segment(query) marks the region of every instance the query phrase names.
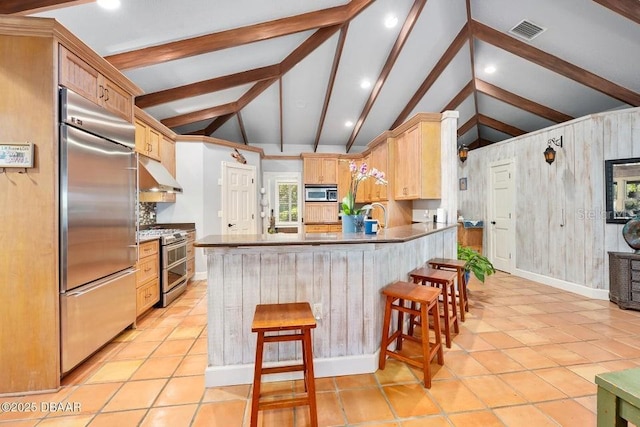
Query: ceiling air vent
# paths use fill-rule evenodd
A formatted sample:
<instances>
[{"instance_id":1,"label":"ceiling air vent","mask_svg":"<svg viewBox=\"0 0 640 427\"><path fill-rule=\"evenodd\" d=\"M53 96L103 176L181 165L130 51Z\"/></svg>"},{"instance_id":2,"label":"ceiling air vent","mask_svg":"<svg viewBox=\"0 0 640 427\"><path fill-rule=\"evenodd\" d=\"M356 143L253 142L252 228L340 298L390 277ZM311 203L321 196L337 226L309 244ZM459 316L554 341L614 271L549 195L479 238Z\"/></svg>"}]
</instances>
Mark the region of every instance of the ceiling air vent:
<instances>
[{"instance_id":1,"label":"ceiling air vent","mask_svg":"<svg viewBox=\"0 0 640 427\"><path fill-rule=\"evenodd\" d=\"M521 22L508 31L511 33L528 41L532 40L546 30L546 28L544 28L527 20L522 20Z\"/></svg>"}]
</instances>

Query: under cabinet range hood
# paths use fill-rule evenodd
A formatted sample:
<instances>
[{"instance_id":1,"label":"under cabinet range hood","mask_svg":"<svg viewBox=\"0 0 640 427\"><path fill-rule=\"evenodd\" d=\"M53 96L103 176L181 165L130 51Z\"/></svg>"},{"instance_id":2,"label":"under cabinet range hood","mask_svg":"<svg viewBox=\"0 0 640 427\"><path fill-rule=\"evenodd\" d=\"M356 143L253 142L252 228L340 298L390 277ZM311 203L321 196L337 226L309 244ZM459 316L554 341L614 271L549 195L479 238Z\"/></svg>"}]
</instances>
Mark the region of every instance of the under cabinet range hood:
<instances>
[{"instance_id":1,"label":"under cabinet range hood","mask_svg":"<svg viewBox=\"0 0 640 427\"><path fill-rule=\"evenodd\" d=\"M157 192L182 193L182 188L165 167L160 162L143 156L139 156L140 167L139 168L139 190L147 192Z\"/></svg>"}]
</instances>

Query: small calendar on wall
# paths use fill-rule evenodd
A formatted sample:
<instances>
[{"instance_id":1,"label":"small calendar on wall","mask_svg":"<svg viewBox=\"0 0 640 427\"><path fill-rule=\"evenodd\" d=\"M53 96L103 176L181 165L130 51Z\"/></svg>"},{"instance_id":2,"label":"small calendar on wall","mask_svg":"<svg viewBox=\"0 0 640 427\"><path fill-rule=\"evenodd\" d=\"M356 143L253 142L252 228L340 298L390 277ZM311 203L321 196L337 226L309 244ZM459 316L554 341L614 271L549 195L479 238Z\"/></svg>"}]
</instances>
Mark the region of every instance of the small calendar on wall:
<instances>
[{"instance_id":1,"label":"small calendar on wall","mask_svg":"<svg viewBox=\"0 0 640 427\"><path fill-rule=\"evenodd\" d=\"M34 147L33 143L27 143L0 143L0 168L8 168L12 167L21 168L33 168L34 152Z\"/></svg>"}]
</instances>

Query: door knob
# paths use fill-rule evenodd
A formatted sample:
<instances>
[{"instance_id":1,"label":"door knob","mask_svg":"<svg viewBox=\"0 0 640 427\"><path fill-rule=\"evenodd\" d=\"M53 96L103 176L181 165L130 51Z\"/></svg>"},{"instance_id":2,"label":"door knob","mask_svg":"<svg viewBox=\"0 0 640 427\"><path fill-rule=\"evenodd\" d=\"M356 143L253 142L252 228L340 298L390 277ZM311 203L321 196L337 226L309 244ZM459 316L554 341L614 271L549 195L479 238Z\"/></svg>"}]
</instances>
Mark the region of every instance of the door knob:
<instances>
[{"instance_id":1,"label":"door knob","mask_svg":"<svg viewBox=\"0 0 640 427\"><path fill-rule=\"evenodd\" d=\"M231 227L235 225L230 223L229 222L228 227Z\"/></svg>"},{"instance_id":2,"label":"door knob","mask_svg":"<svg viewBox=\"0 0 640 427\"><path fill-rule=\"evenodd\" d=\"M495 221L491 221L491 224L494 225L497 223Z\"/></svg>"}]
</instances>

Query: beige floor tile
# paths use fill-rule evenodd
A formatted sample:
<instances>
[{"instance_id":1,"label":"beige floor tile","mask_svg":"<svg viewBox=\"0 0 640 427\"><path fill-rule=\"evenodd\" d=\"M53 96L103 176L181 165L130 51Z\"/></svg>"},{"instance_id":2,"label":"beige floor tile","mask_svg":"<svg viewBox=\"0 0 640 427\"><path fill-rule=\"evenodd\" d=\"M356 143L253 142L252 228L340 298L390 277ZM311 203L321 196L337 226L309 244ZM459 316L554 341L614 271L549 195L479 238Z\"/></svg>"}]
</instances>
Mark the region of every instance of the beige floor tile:
<instances>
[{"instance_id":1,"label":"beige floor tile","mask_svg":"<svg viewBox=\"0 0 640 427\"><path fill-rule=\"evenodd\" d=\"M190 355L195 354L207 354L207 342L206 335L204 338L200 338L196 339L194 344L189 352Z\"/></svg>"},{"instance_id":2,"label":"beige floor tile","mask_svg":"<svg viewBox=\"0 0 640 427\"><path fill-rule=\"evenodd\" d=\"M128 382L122 386L109 402L104 406L103 412L121 411L131 409L149 408L153 403L166 383L167 379L156 379L154 380L145 380Z\"/></svg>"},{"instance_id":3,"label":"beige floor tile","mask_svg":"<svg viewBox=\"0 0 640 427\"><path fill-rule=\"evenodd\" d=\"M176 376L203 375L207 366L207 355L203 354L195 354L193 355L188 355L184 357L174 374Z\"/></svg>"},{"instance_id":4,"label":"beige floor tile","mask_svg":"<svg viewBox=\"0 0 640 427\"><path fill-rule=\"evenodd\" d=\"M204 325L197 325L193 326L180 326L176 327L173 331L167 338L167 340L186 339L192 338L193 339L198 338L204 327Z\"/></svg>"},{"instance_id":5,"label":"beige floor tile","mask_svg":"<svg viewBox=\"0 0 640 427\"><path fill-rule=\"evenodd\" d=\"M409 382L417 382L417 379L406 364L397 360L391 359L388 358L385 365L385 369L376 371L375 375L380 384L402 383Z\"/></svg>"},{"instance_id":6,"label":"beige floor tile","mask_svg":"<svg viewBox=\"0 0 640 427\"><path fill-rule=\"evenodd\" d=\"M89 427L98 427L129 426L137 426L146 414L146 409L138 409L140 410L126 411L122 412L104 413L99 414L90 422Z\"/></svg>"},{"instance_id":7,"label":"beige floor tile","mask_svg":"<svg viewBox=\"0 0 640 427\"><path fill-rule=\"evenodd\" d=\"M588 409L573 400L560 400L562 401L545 402L536 404L536 407L553 419L562 426L596 426L596 415Z\"/></svg>"},{"instance_id":8,"label":"beige floor tile","mask_svg":"<svg viewBox=\"0 0 640 427\"><path fill-rule=\"evenodd\" d=\"M469 355L493 373L501 373L525 370L523 366L503 352L499 350L493 350L495 351L476 352Z\"/></svg>"},{"instance_id":9,"label":"beige floor tile","mask_svg":"<svg viewBox=\"0 0 640 427\"><path fill-rule=\"evenodd\" d=\"M526 403L525 399L515 390L497 376L496 375L487 376L469 377L462 380L465 385L478 397L483 401L485 405L491 408Z\"/></svg>"},{"instance_id":10,"label":"beige floor tile","mask_svg":"<svg viewBox=\"0 0 640 427\"><path fill-rule=\"evenodd\" d=\"M129 343L110 359L112 360L142 359L146 359L149 355L153 353L160 343L159 341L135 341Z\"/></svg>"},{"instance_id":11,"label":"beige floor tile","mask_svg":"<svg viewBox=\"0 0 640 427\"><path fill-rule=\"evenodd\" d=\"M199 376L175 377L170 379L158 397L153 406L168 406L186 403L199 403L205 391L204 382L204 375L197 375Z\"/></svg>"},{"instance_id":12,"label":"beige floor tile","mask_svg":"<svg viewBox=\"0 0 640 427\"><path fill-rule=\"evenodd\" d=\"M73 405L77 404L80 410L75 414L88 414L95 413L102 409L111 397L122 387L123 383L104 383L100 384L88 384L77 387L67 398L62 401ZM62 411L61 413L51 414L48 416L59 416L70 415Z\"/></svg>"},{"instance_id":13,"label":"beige floor tile","mask_svg":"<svg viewBox=\"0 0 640 427\"><path fill-rule=\"evenodd\" d=\"M422 417L415 419L404 421L401 424L402 427L450 427L451 425L444 416L430 416L428 417Z\"/></svg>"},{"instance_id":14,"label":"beige floor tile","mask_svg":"<svg viewBox=\"0 0 640 427\"><path fill-rule=\"evenodd\" d=\"M458 380L449 380L445 381L441 381L433 385L429 393L445 412L450 413L468 411L473 410L484 409L485 406L464 383Z\"/></svg>"},{"instance_id":15,"label":"beige floor tile","mask_svg":"<svg viewBox=\"0 0 640 427\"><path fill-rule=\"evenodd\" d=\"M232 400L228 401L216 402L201 404L197 412L192 427L231 426L242 426L245 412L245 408L247 404L245 400ZM282 426L278 425L278 427L286 427Z\"/></svg>"},{"instance_id":16,"label":"beige floor tile","mask_svg":"<svg viewBox=\"0 0 640 427\"><path fill-rule=\"evenodd\" d=\"M455 343L462 349L468 352L475 351L482 351L495 349L496 347L489 342L489 341L485 339L484 334L480 334L478 335L469 333L467 334L462 334L458 335L455 339ZM492 333L486 333L489 335Z\"/></svg>"},{"instance_id":17,"label":"beige floor tile","mask_svg":"<svg viewBox=\"0 0 640 427\"><path fill-rule=\"evenodd\" d=\"M338 394L335 392L320 392L316 394L318 425L321 426L340 426L346 424L346 420L338 399ZM295 426L307 427L311 425L309 421L309 408L305 406L306 407L296 407L294 411Z\"/></svg>"},{"instance_id":18,"label":"beige floor tile","mask_svg":"<svg viewBox=\"0 0 640 427\"><path fill-rule=\"evenodd\" d=\"M165 341L158 346L156 350L152 355L152 357L182 356L188 353L195 340L191 339L179 339L175 340Z\"/></svg>"},{"instance_id":19,"label":"beige floor tile","mask_svg":"<svg viewBox=\"0 0 640 427\"><path fill-rule=\"evenodd\" d=\"M119 382L128 380L133 374L142 364L145 361L141 359L139 360L130 360L107 362L90 377L86 382L89 383L112 382Z\"/></svg>"},{"instance_id":20,"label":"beige floor tile","mask_svg":"<svg viewBox=\"0 0 640 427\"><path fill-rule=\"evenodd\" d=\"M353 424L361 423L371 421L394 421L394 416L387 402L380 389L376 387L371 388L353 389L340 391L339 394L348 423Z\"/></svg>"},{"instance_id":21,"label":"beige floor tile","mask_svg":"<svg viewBox=\"0 0 640 427\"><path fill-rule=\"evenodd\" d=\"M237 400L250 398L251 385L234 385L230 386L207 388L205 389L203 399L204 402L213 402L229 400Z\"/></svg>"},{"instance_id":22,"label":"beige floor tile","mask_svg":"<svg viewBox=\"0 0 640 427\"><path fill-rule=\"evenodd\" d=\"M591 342L576 342L572 343L566 343L561 345L569 350L585 358L591 362L600 362L620 359L621 357L613 353L595 345Z\"/></svg>"},{"instance_id":23,"label":"beige floor tile","mask_svg":"<svg viewBox=\"0 0 640 427\"><path fill-rule=\"evenodd\" d=\"M453 352L447 351L445 354L445 367L449 369L451 372L459 377L490 374L489 370L472 357L469 355L474 353L458 352Z\"/></svg>"},{"instance_id":24,"label":"beige floor tile","mask_svg":"<svg viewBox=\"0 0 640 427\"><path fill-rule=\"evenodd\" d=\"M640 348L634 347L621 342L615 339L602 339L591 342L600 348L608 351L617 355L622 358L627 358L631 359L640 357Z\"/></svg>"},{"instance_id":25,"label":"beige floor tile","mask_svg":"<svg viewBox=\"0 0 640 427\"><path fill-rule=\"evenodd\" d=\"M455 427L503 427L502 423L492 411L477 411L475 412L469 412L458 414L453 414L449 416L449 418Z\"/></svg>"},{"instance_id":26,"label":"beige floor tile","mask_svg":"<svg viewBox=\"0 0 640 427\"><path fill-rule=\"evenodd\" d=\"M557 399L566 398L566 394L530 371L524 371L522 372L510 373L499 375L499 377L526 399L531 402L536 402Z\"/></svg>"},{"instance_id":27,"label":"beige floor tile","mask_svg":"<svg viewBox=\"0 0 640 427\"><path fill-rule=\"evenodd\" d=\"M592 412L592 413L597 414L597 395L589 395L591 396L586 396L582 397L574 398L574 401L580 404Z\"/></svg>"},{"instance_id":28,"label":"beige floor tile","mask_svg":"<svg viewBox=\"0 0 640 427\"><path fill-rule=\"evenodd\" d=\"M369 387L376 386L377 384L375 375L371 374L363 374L361 375L351 375L335 377L335 381L336 385L339 390L343 390L352 388ZM389 360L386 364L390 365Z\"/></svg>"},{"instance_id":29,"label":"beige floor tile","mask_svg":"<svg viewBox=\"0 0 640 427\"><path fill-rule=\"evenodd\" d=\"M333 377L328 377L326 378L315 378L315 384L316 392L331 391L336 391L336 383ZM295 380L294 383L294 392L304 392L304 380Z\"/></svg>"},{"instance_id":30,"label":"beige floor tile","mask_svg":"<svg viewBox=\"0 0 640 427\"><path fill-rule=\"evenodd\" d=\"M401 418L405 418L428 415L438 414L440 411L436 404L427 394L422 384L403 384L401 385L392 385L383 387L383 390L396 414Z\"/></svg>"},{"instance_id":31,"label":"beige floor tile","mask_svg":"<svg viewBox=\"0 0 640 427\"><path fill-rule=\"evenodd\" d=\"M89 424L94 415L89 414L85 415L79 415L69 416L50 418L45 418L41 423L37 424L41 426L52 427L83 427Z\"/></svg>"},{"instance_id":32,"label":"beige floor tile","mask_svg":"<svg viewBox=\"0 0 640 427\"><path fill-rule=\"evenodd\" d=\"M523 425L539 427L557 427L557 424L543 412L533 405L526 405L516 406L494 409L494 412L506 427L522 427Z\"/></svg>"},{"instance_id":33,"label":"beige floor tile","mask_svg":"<svg viewBox=\"0 0 640 427\"><path fill-rule=\"evenodd\" d=\"M186 326L203 326L207 324L207 318L206 314L201 314L199 315L189 315L184 318L185 319L180 322L179 326L183 327Z\"/></svg>"},{"instance_id":34,"label":"beige floor tile","mask_svg":"<svg viewBox=\"0 0 640 427\"><path fill-rule=\"evenodd\" d=\"M557 366L557 363L547 357L542 353L534 351L529 347L519 347L521 348L516 348L501 350L507 355L527 369L537 369Z\"/></svg>"},{"instance_id":35,"label":"beige floor tile","mask_svg":"<svg viewBox=\"0 0 640 427\"><path fill-rule=\"evenodd\" d=\"M547 345L540 345L531 347L532 350L544 355L557 363L557 364L562 366L573 365L584 363L589 363L589 360L564 347L563 344L551 344Z\"/></svg>"},{"instance_id":36,"label":"beige floor tile","mask_svg":"<svg viewBox=\"0 0 640 427\"><path fill-rule=\"evenodd\" d=\"M183 361L183 356L172 356L168 357L148 358L138 369L131 378L132 380L136 380L160 378L167 378L173 375L179 364Z\"/></svg>"},{"instance_id":37,"label":"beige floor tile","mask_svg":"<svg viewBox=\"0 0 640 427\"><path fill-rule=\"evenodd\" d=\"M503 332L489 332L491 333L486 333L478 334L481 338L490 344L496 349L501 349L518 347L522 347L524 345L519 341Z\"/></svg>"},{"instance_id":38,"label":"beige floor tile","mask_svg":"<svg viewBox=\"0 0 640 427\"><path fill-rule=\"evenodd\" d=\"M190 425L193 418L198 407L196 404L172 406L151 408L140 425L140 427L153 427L186 426Z\"/></svg>"},{"instance_id":39,"label":"beige floor tile","mask_svg":"<svg viewBox=\"0 0 640 427\"><path fill-rule=\"evenodd\" d=\"M161 342L165 340L172 332L174 328L166 327L161 327L163 328L157 327L159 328L151 328L143 330L140 334L136 339L136 341L156 341Z\"/></svg>"},{"instance_id":40,"label":"beige floor tile","mask_svg":"<svg viewBox=\"0 0 640 427\"><path fill-rule=\"evenodd\" d=\"M550 368L533 371L535 374L566 394L571 397L582 396L595 393L597 388L595 384L583 378L577 374L564 367L558 367L556 368Z\"/></svg>"}]
</instances>

